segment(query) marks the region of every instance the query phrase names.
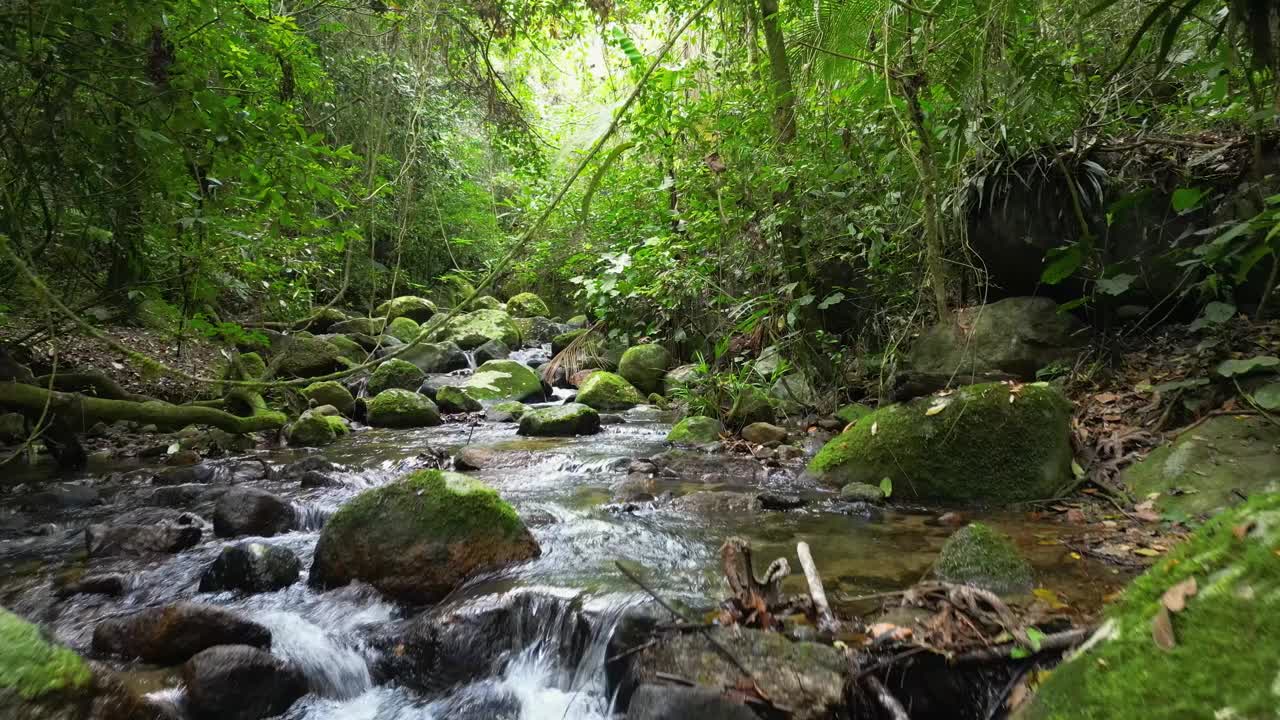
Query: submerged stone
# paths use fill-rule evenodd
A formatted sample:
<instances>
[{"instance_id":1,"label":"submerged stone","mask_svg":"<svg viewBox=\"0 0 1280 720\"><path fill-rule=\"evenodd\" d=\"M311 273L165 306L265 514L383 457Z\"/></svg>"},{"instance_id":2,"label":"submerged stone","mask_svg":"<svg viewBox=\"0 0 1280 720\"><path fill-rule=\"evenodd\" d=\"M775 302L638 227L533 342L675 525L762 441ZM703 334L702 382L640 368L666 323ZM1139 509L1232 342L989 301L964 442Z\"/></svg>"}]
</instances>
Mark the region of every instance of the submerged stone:
<instances>
[{"instance_id":1,"label":"submerged stone","mask_svg":"<svg viewBox=\"0 0 1280 720\"><path fill-rule=\"evenodd\" d=\"M293 551L281 546L255 542L225 547L215 560L201 575L199 587L200 592L216 592L226 590L237 590L249 593L271 592L293 584L299 577L301 565L299 559Z\"/></svg>"},{"instance_id":2,"label":"submerged stone","mask_svg":"<svg viewBox=\"0 0 1280 720\"><path fill-rule=\"evenodd\" d=\"M577 401L598 410L624 410L643 403L643 398L634 386L618 375L603 370L590 375L579 388Z\"/></svg>"},{"instance_id":3,"label":"submerged stone","mask_svg":"<svg viewBox=\"0 0 1280 720\"><path fill-rule=\"evenodd\" d=\"M1003 595L1029 593L1033 586L1032 570L1028 562L1022 557L1009 537L981 523L973 523L952 534L944 544L934 567L935 574L943 581L974 586Z\"/></svg>"}]
</instances>

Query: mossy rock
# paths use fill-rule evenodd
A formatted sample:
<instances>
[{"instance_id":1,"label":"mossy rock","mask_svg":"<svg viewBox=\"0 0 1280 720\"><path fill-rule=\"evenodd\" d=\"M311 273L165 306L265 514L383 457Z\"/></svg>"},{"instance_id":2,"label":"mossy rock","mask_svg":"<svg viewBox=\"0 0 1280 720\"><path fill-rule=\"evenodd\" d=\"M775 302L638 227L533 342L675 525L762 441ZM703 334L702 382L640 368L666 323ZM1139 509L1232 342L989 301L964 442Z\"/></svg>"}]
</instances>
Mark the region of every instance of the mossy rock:
<instances>
[{"instance_id":1,"label":"mossy rock","mask_svg":"<svg viewBox=\"0 0 1280 720\"><path fill-rule=\"evenodd\" d=\"M862 502L879 504L884 502L886 498L881 488L864 483L855 482L847 484L840 489L840 499L851 502Z\"/></svg>"},{"instance_id":2,"label":"mossy rock","mask_svg":"<svg viewBox=\"0 0 1280 720\"><path fill-rule=\"evenodd\" d=\"M667 372L663 379L663 394L668 397L673 397L677 391L689 388L697 380L698 372L696 365L688 364L676 367Z\"/></svg>"},{"instance_id":3,"label":"mossy rock","mask_svg":"<svg viewBox=\"0 0 1280 720\"><path fill-rule=\"evenodd\" d=\"M859 403L852 403L840 407L835 413L834 417L846 425L854 423L873 412L873 409L866 405Z\"/></svg>"},{"instance_id":4,"label":"mossy rock","mask_svg":"<svg viewBox=\"0 0 1280 720\"><path fill-rule=\"evenodd\" d=\"M444 307L454 307L476 292L475 288L470 281L459 275L449 274L436 279L431 296L435 303Z\"/></svg>"},{"instance_id":5,"label":"mossy rock","mask_svg":"<svg viewBox=\"0 0 1280 720\"><path fill-rule=\"evenodd\" d=\"M974 522L952 534L944 544L933 571L942 581L974 586L1003 595L1023 594L1030 592L1034 585L1031 566L1020 554L1010 538L984 524Z\"/></svg>"},{"instance_id":6,"label":"mossy rock","mask_svg":"<svg viewBox=\"0 0 1280 720\"><path fill-rule=\"evenodd\" d=\"M966 386L944 397L931 397L878 409L826 444L808 466L808 472L829 486L840 487L853 481L879 485L883 478L891 478L896 498L926 502L991 504L997 505L1056 496L1072 483L1070 429L1072 406L1060 391L1044 383L1024 385L1015 390L1003 383Z\"/></svg>"},{"instance_id":7,"label":"mossy rock","mask_svg":"<svg viewBox=\"0 0 1280 720\"><path fill-rule=\"evenodd\" d=\"M580 403L568 403L566 404L533 410L524 413L520 420L518 434L528 436L559 437L569 437L600 433L601 425L600 417L595 409Z\"/></svg>"},{"instance_id":8,"label":"mossy rock","mask_svg":"<svg viewBox=\"0 0 1280 720\"><path fill-rule=\"evenodd\" d=\"M569 318L566 324L575 329L582 329L587 327L589 323L588 317L584 314L578 314L580 315L575 315Z\"/></svg>"},{"instance_id":9,"label":"mossy rock","mask_svg":"<svg viewBox=\"0 0 1280 720\"><path fill-rule=\"evenodd\" d=\"M464 351L476 348L491 340L497 340L510 347L518 345L520 339L519 330L506 312L494 309L481 309L453 317L443 332L443 339L454 343Z\"/></svg>"},{"instance_id":10,"label":"mossy rock","mask_svg":"<svg viewBox=\"0 0 1280 720\"><path fill-rule=\"evenodd\" d=\"M0 716L16 720L53 718L64 719L88 717L87 707L94 680L94 674L88 663L76 653L47 639L39 627L0 607Z\"/></svg>"},{"instance_id":11,"label":"mossy rock","mask_svg":"<svg viewBox=\"0 0 1280 720\"><path fill-rule=\"evenodd\" d=\"M334 334L358 334L376 336L382 334L387 322L382 318L355 317L336 324L330 327L330 332Z\"/></svg>"},{"instance_id":12,"label":"mossy rock","mask_svg":"<svg viewBox=\"0 0 1280 720\"><path fill-rule=\"evenodd\" d=\"M314 311L306 322L306 326L314 332L323 333L327 333L334 324L347 320L350 316L340 309L333 307L323 307Z\"/></svg>"},{"instance_id":13,"label":"mossy rock","mask_svg":"<svg viewBox=\"0 0 1280 720\"><path fill-rule=\"evenodd\" d=\"M387 390L395 388L406 390L416 391L422 383L425 377L425 373L413 364L398 358L393 358L380 364L370 376L366 388L369 395L376 396Z\"/></svg>"},{"instance_id":14,"label":"mossy rock","mask_svg":"<svg viewBox=\"0 0 1280 720\"><path fill-rule=\"evenodd\" d=\"M562 333L552 338L552 350L553 354L558 354L580 337L589 331L585 329L577 329Z\"/></svg>"},{"instance_id":15,"label":"mossy rock","mask_svg":"<svg viewBox=\"0 0 1280 720\"><path fill-rule=\"evenodd\" d=\"M513 320L519 331L523 347L540 347L551 343L556 336L562 333L566 326L540 316L532 317L514 317Z\"/></svg>"},{"instance_id":16,"label":"mossy rock","mask_svg":"<svg viewBox=\"0 0 1280 720\"><path fill-rule=\"evenodd\" d=\"M367 416L368 424L375 427L400 428L424 427L438 425L442 422L438 408L430 399L416 392L402 389L390 389L372 398L367 404Z\"/></svg>"},{"instance_id":17,"label":"mossy rock","mask_svg":"<svg viewBox=\"0 0 1280 720\"><path fill-rule=\"evenodd\" d=\"M468 413L480 411L484 408L479 401L469 396L462 386L446 386L436 390L435 402L443 413Z\"/></svg>"},{"instance_id":18,"label":"mossy rock","mask_svg":"<svg viewBox=\"0 0 1280 720\"><path fill-rule=\"evenodd\" d=\"M1280 612L1280 494L1258 495L1244 504L1214 517L1136 580L1108 612L1098 641L1090 650L1055 668L1035 697L1014 716L1020 720L1176 720L1205 718L1274 719L1280 704L1280 633L1276 620ZM1153 641L1153 624L1162 607L1162 595L1175 585L1195 579L1197 594L1186 599L1185 610L1168 615L1175 645L1165 650Z\"/></svg>"},{"instance_id":19,"label":"mossy rock","mask_svg":"<svg viewBox=\"0 0 1280 720\"><path fill-rule=\"evenodd\" d=\"M1160 447L1122 473L1121 479L1139 498L1157 494L1156 507L1162 511L1185 515L1206 514L1234 505L1242 492L1245 496L1280 491L1280 427L1262 417L1225 415L1212 418L1178 436L1171 444Z\"/></svg>"},{"instance_id":20,"label":"mossy rock","mask_svg":"<svg viewBox=\"0 0 1280 720\"><path fill-rule=\"evenodd\" d=\"M412 319L407 317L399 317L391 321L388 325L385 334L389 335L407 344L415 340L420 332L420 327L418 323Z\"/></svg>"},{"instance_id":21,"label":"mossy rock","mask_svg":"<svg viewBox=\"0 0 1280 720\"><path fill-rule=\"evenodd\" d=\"M349 336L338 334L328 334L330 335L319 336L319 338L329 343L338 349L340 356L354 363L358 364L362 363L368 359L368 351L359 343Z\"/></svg>"},{"instance_id":22,"label":"mossy rock","mask_svg":"<svg viewBox=\"0 0 1280 720\"><path fill-rule=\"evenodd\" d=\"M652 344L643 344L628 348L620 358L618 373L640 391L645 394L662 391L663 379L672 360L670 353L662 345Z\"/></svg>"},{"instance_id":23,"label":"mossy rock","mask_svg":"<svg viewBox=\"0 0 1280 720\"><path fill-rule=\"evenodd\" d=\"M374 315L378 317L384 317L391 321L400 318L407 318L419 323L425 322L433 317L436 312L435 304L426 298L405 295L397 297L383 303L375 309Z\"/></svg>"},{"instance_id":24,"label":"mossy rock","mask_svg":"<svg viewBox=\"0 0 1280 720\"><path fill-rule=\"evenodd\" d=\"M322 339L296 336L284 341L285 345L280 357L272 359L277 369L276 375L287 378L306 378L329 374L342 368L341 361L342 353L338 347Z\"/></svg>"},{"instance_id":25,"label":"mossy rock","mask_svg":"<svg viewBox=\"0 0 1280 720\"><path fill-rule=\"evenodd\" d=\"M523 292L509 298L507 305L507 311L514 317L520 318L527 317L547 317L550 312L545 302L536 294L529 292Z\"/></svg>"},{"instance_id":26,"label":"mossy rock","mask_svg":"<svg viewBox=\"0 0 1280 720\"><path fill-rule=\"evenodd\" d=\"M301 447L321 447L334 443L338 435L328 416L307 412L300 417L286 428L286 436L290 446Z\"/></svg>"},{"instance_id":27,"label":"mossy rock","mask_svg":"<svg viewBox=\"0 0 1280 720\"><path fill-rule=\"evenodd\" d=\"M326 523L317 544L309 582L320 587L336 587L361 579L400 601L423 603L439 601L472 575L537 557L541 550L513 508L492 489L469 476L433 470L416 472L390 484L363 493L341 507Z\"/></svg>"},{"instance_id":28,"label":"mossy rock","mask_svg":"<svg viewBox=\"0 0 1280 720\"><path fill-rule=\"evenodd\" d=\"M668 410L670 407L668 400L661 394L654 392L655 393L650 393L646 400L647 403L656 407L662 410Z\"/></svg>"},{"instance_id":29,"label":"mossy rock","mask_svg":"<svg viewBox=\"0 0 1280 720\"><path fill-rule=\"evenodd\" d=\"M151 330L172 333L177 331L180 323L182 314L179 308L159 298L153 297L146 297L136 304L134 314L141 326Z\"/></svg>"},{"instance_id":30,"label":"mossy rock","mask_svg":"<svg viewBox=\"0 0 1280 720\"><path fill-rule=\"evenodd\" d=\"M523 415L531 410L530 406L517 401L503 401L495 404L486 411L485 420L492 422L517 422L521 419Z\"/></svg>"},{"instance_id":31,"label":"mossy rock","mask_svg":"<svg viewBox=\"0 0 1280 720\"><path fill-rule=\"evenodd\" d=\"M445 373L470 367L466 357L461 348L452 342L447 341L438 343L421 343L411 348L397 357L401 359L414 364L426 374Z\"/></svg>"},{"instance_id":32,"label":"mossy rock","mask_svg":"<svg viewBox=\"0 0 1280 720\"><path fill-rule=\"evenodd\" d=\"M348 389L340 383L335 381L321 381L307 386L301 391L304 397L318 405L330 405L336 408L341 414L350 416L354 406L354 398Z\"/></svg>"},{"instance_id":33,"label":"mossy rock","mask_svg":"<svg viewBox=\"0 0 1280 720\"><path fill-rule=\"evenodd\" d=\"M544 396L542 384L536 373L529 367L513 360L490 360L481 365L461 386L470 398L483 402L502 400L541 400Z\"/></svg>"},{"instance_id":34,"label":"mossy rock","mask_svg":"<svg viewBox=\"0 0 1280 720\"><path fill-rule=\"evenodd\" d=\"M604 371L592 373L578 389L577 401L598 410L624 410L643 403L643 398L637 389L619 375Z\"/></svg>"},{"instance_id":35,"label":"mossy rock","mask_svg":"<svg viewBox=\"0 0 1280 720\"><path fill-rule=\"evenodd\" d=\"M702 445L719 441L724 428L720 421L714 418L699 416L691 416L683 419L672 428L666 437L667 441L675 444L694 445Z\"/></svg>"},{"instance_id":36,"label":"mossy rock","mask_svg":"<svg viewBox=\"0 0 1280 720\"><path fill-rule=\"evenodd\" d=\"M772 423L776 418L776 414L768 396L755 386L745 386L738 394L725 417L728 424L736 428L759 422Z\"/></svg>"},{"instance_id":37,"label":"mossy rock","mask_svg":"<svg viewBox=\"0 0 1280 720\"><path fill-rule=\"evenodd\" d=\"M485 310L502 310L502 303L497 298L490 295L483 295L475 298L469 303L468 307L472 309Z\"/></svg>"}]
</instances>

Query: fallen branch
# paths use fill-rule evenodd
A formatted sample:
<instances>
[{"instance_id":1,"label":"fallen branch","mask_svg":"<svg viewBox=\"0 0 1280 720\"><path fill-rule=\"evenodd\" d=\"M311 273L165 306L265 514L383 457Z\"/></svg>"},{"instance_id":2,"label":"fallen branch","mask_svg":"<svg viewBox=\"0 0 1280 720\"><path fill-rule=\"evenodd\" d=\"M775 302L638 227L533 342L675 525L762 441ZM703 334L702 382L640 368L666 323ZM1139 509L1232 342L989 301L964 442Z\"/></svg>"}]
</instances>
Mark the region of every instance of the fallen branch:
<instances>
[{"instance_id":1,"label":"fallen branch","mask_svg":"<svg viewBox=\"0 0 1280 720\"><path fill-rule=\"evenodd\" d=\"M1032 653L1039 653L1069 649L1083 642L1091 636L1097 628L1091 627L1084 627L1047 635L1041 639L1038 647ZM953 659L954 663L986 662L1009 659L1014 651L1023 646L1017 643L1008 643L1001 645L962 654Z\"/></svg>"},{"instance_id":2,"label":"fallen branch","mask_svg":"<svg viewBox=\"0 0 1280 720\"><path fill-rule=\"evenodd\" d=\"M70 424L74 430L84 431L99 421L127 420L167 428L179 428L191 425L207 425L235 434L241 434L282 428L288 419L283 413L266 409L263 405L255 403L254 414L243 417L212 408L192 405L175 405L160 401L137 402L89 397L76 393L59 392L21 383L0 383L0 406L38 412L47 405L50 413L55 414Z\"/></svg>"},{"instance_id":3,"label":"fallen branch","mask_svg":"<svg viewBox=\"0 0 1280 720\"><path fill-rule=\"evenodd\" d=\"M881 705L889 714L893 720L911 720L905 709L882 682L875 675L868 675L862 681L865 687L872 692Z\"/></svg>"},{"instance_id":4,"label":"fallen branch","mask_svg":"<svg viewBox=\"0 0 1280 720\"><path fill-rule=\"evenodd\" d=\"M839 626L830 608L825 592L822 581L812 557L807 542L797 542L797 554L808 584L809 591L817 616L817 627L820 633L827 635L834 635Z\"/></svg>"},{"instance_id":5,"label":"fallen branch","mask_svg":"<svg viewBox=\"0 0 1280 720\"><path fill-rule=\"evenodd\" d=\"M91 390L96 398L137 402L148 402L155 398L127 391L113 379L98 370L89 370L84 372L50 374L36 378L35 384L50 387L55 390L83 393L86 390Z\"/></svg>"}]
</instances>

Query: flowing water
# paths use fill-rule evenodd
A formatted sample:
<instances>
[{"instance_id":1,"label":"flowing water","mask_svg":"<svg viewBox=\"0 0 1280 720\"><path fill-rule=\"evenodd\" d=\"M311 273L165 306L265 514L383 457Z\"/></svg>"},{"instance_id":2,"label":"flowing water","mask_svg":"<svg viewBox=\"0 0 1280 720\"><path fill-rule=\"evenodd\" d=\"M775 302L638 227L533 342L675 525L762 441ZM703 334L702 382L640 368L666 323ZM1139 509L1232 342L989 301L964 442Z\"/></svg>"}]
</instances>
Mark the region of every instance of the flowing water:
<instances>
[{"instance_id":1,"label":"flowing water","mask_svg":"<svg viewBox=\"0 0 1280 720\"><path fill-rule=\"evenodd\" d=\"M224 546L245 541L215 539L209 531L199 546L172 556L84 559L84 527L148 505L149 473L120 473L137 466L93 469L87 475L102 492L104 505L25 511L23 528L0 534L0 604L49 627L67 644L86 651L97 621L142 607L191 598L237 610L272 630L274 652L295 662L306 673L312 692L288 711L290 720L422 720L433 718L593 719L610 717L604 675L605 643L623 610L646 599L613 565L619 559L643 568L657 593L693 608L712 608L721 596L717 549L727 535L751 539L759 563L784 555L796 569L795 542L809 542L834 604L845 611L870 610L857 596L906 587L923 577L951 529L934 522L935 514L888 510L872 517L847 513L828 491L798 484L796 468L765 468L750 459L708 456L696 462L699 471L661 485L677 494L694 490L771 491L802 495L809 504L792 511L686 513L663 506L609 507L612 485L625 477L630 460L665 452L670 419L652 408L637 408L596 436L570 439L518 438L513 424L452 424L421 430L365 430L318 452L340 466L341 486L303 490L296 483L260 478L263 462L223 461L222 481L239 479L287 497L299 510L301 529L268 540L294 550L302 561L303 580L281 591L251 595L197 593L199 575ZM512 644L506 661L493 675L430 699L390 683L378 684L371 669L378 652L368 640L371 631L411 616L420 609L402 607L360 584L318 593L304 578L324 519L351 497L426 464L433 451L454 451L468 444L493 450L490 467L475 474L494 487L524 515L543 550L541 558L471 582L446 601L461 613L515 593L539 597L509 619ZM1109 570L1072 557L1053 540L1062 527L1006 513L983 517L1014 535L1037 569L1038 581L1070 605L1087 610L1124 581ZM53 589L62 573L83 570L129 574L129 589L120 599L86 594L59 599ZM134 667L131 676L158 701L181 707L182 697L170 672ZM590 633L583 650L568 659L559 647L580 618L589 618ZM257 455L276 468L307 455L306 451L278 450ZM211 500L197 498L182 508L208 517ZM803 577L795 573L784 588L803 593ZM9 494L3 504L13 508L20 496Z\"/></svg>"}]
</instances>

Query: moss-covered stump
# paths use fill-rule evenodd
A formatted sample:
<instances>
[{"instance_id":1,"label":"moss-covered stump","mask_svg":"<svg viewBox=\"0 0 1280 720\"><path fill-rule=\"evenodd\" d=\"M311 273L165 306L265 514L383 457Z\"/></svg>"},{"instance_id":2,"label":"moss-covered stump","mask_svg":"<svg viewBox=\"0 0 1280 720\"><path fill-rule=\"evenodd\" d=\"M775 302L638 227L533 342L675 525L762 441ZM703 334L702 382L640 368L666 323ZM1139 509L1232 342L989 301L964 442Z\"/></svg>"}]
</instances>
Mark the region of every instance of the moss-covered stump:
<instances>
[{"instance_id":1,"label":"moss-covered stump","mask_svg":"<svg viewBox=\"0 0 1280 720\"><path fill-rule=\"evenodd\" d=\"M514 317L547 317L550 312L545 302L536 294L529 292L523 292L511 297L507 302L507 311Z\"/></svg>"},{"instance_id":2,"label":"moss-covered stump","mask_svg":"<svg viewBox=\"0 0 1280 720\"><path fill-rule=\"evenodd\" d=\"M401 318L407 318L419 323L425 322L433 317L436 312L436 306L429 300L415 296L400 296L380 304L374 311L375 317L384 317L391 321Z\"/></svg>"},{"instance_id":3,"label":"moss-covered stump","mask_svg":"<svg viewBox=\"0 0 1280 720\"><path fill-rule=\"evenodd\" d=\"M541 381L533 370L527 366L512 360L490 360L479 366L476 370L461 386L464 392L473 399L483 402L506 400L543 400L544 393Z\"/></svg>"},{"instance_id":4,"label":"moss-covered stump","mask_svg":"<svg viewBox=\"0 0 1280 720\"><path fill-rule=\"evenodd\" d=\"M846 425L854 423L873 412L872 408L862 403L852 403L840 407L834 414L834 417Z\"/></svg>"},{"instance_id":5,"label":"moss-covered stump","mask_svg":"<svg viewBox=\"0 0 1280 720\"><path fill-rule=\"evenodd\" d=\"M16 720L75 720L88 717L92 697L94 674L87 662L74 652L47 639L39 628L5 609L0 608L0 717Z\"/></svg>"},{"instance_id":6,"label":"moss-covered stump","mask_svg":"<svg viewBox=\"0 0 1280 720\"><path fill-rule=\"evenodd\" d=\"M643 393L647 394L662 391L663 379L672 360L670 353L662 345L652 344L644 344L628 348L620 358L618 373L620 375Z\"/></svg>"},{"instance_id":7,"label":"moss-covered stump","mask_svg":"<svg viewBox=\"0 0 1280 720\"><path fill-rule=\"evenodd\" d=\"M1120 601L1109 610L1101 636L1109 638L1054 670L1032 701L1016 717L1025 720L1178 720L1197 718L1275 719L1280 703L1280 599L1280 494L1265 494L1212 519L1129 586ZM1194 580L1196 589L1180 612L1163 611L1162 596L1174 586Z\"/></svg>"},{"instance_id":8,"label":"moss-covered stump","mask_svg":"<svg viewBox=\"0 0 1280 720\"><path fill-rule=\"evenodd\" d=\"M400 354L397 358L414 364L425 373L445 373L470 367L467 359L461 348L452 342L445 341L438 343L421 343Z\"/></svg>"},{"instance_id":9,"label":"moss-covered stump","mask_svg":"<svg viewBox=\"0 0 1280 720\"><path fill-rule=\"evenodd\" d=\"M342 351L334 345L318 338L293 337L286 340L280 357L272 359L277 368L276 373L279 377L292 378L306 378L329 374L343 368L339 358L343 357Z\"/></svg>"},{"instance_id":10,"label":"moss-covered stump","mask_svg":"<svg viewBox=\"0 0 1280 720\"><path fill-rule=\"evenodd\" d=\"M477 412L483 409L481 403L468 395L462 386L446 386L436 390L435 401L442 412L452 414Z\"/></svg>"},{"instance_id":11,"label":"moss-covered stump","mask_svg":"<svg viewBox=\"0 0 1280 720\"><path fill-rule=\"evenodd\" d=\"M324 381L310 384L301 391L303 395L317 406L328 405L335 407L343 415L350 415L354 406L354 398L346 387L335 381Z\"/></svg>"},{"instance_id":12,"label":"moss-covered stump","mask_svg":"<svg viewBox=\"0 0 1280 720\"><path fill-rule=\"evenodd\" d=\"M509 315L505 312L494 309L480 309L467 313L458 315L452 318L443 332L443 339L454 343L464 350L474 349L491 340L499 340L509 347L518 346L520 338L519 331Z\"/></svg>"},{"instance_id":13,"label":"moss-covered stump","mask_svg":"<svg viewBox=\"0 0 1280 720\"><path fill-rule=\"evenodd\" d=\"M645 402L638 390L620 376L609 372L600 371L590 375L579 388L577 401L598 410L625 410Z\"/></svg>"},{"instance_id":14,"label":"moss-covered stump","mask_svg":"<svg viewBox=\"0 0 1280 720\"><path fill-rule=\"evenodd\" d=\"M415 321L406 317L401 317L393 320L389 323L386 329L385 334L395 338L406 344L415 340L420 332L420 325Z\"/></svg>"},{"instance_id":15,"label":"moss-covered stump","mask_svg":"<svg viewBox=\"0 0 1280 720\"><path fill-rule=\"evenodd\" d=\"M1070 431L1071 405L1058 390L1044 383L1020 386L1015 390L1009 385L994 383L963 387L947 396L924 398L905 404L887 406L871 413L825 445L808 466L808 472L829 486L839 487L854 481L878 486L885 477L891 479L895 497L924 502L998 504L1056 496L1072 483Z\"/></svg>"},{"instance_id":16,"label":"moss-covered stump","mask_svg":"<svg viewBox=\"0 0 1280 720\"><path fill-rule=\"evenodd\" d=\"M970 585L1004 595L1010 595L1030 592L1033 586L1032 570L1028 562L1022 557L1009 537L981 523L973 523L955 532L946 541L934 566L934 573L940 579L947 582Z\"/></svg>"},{"instance_id":17,"label":"moss-covered stump","mask_svg":"<svg viewBox=\"0 0 1280 720\"><path fill-rule=\"evenodd\" d=\"M379 365L370 376L366 388L369 395L376 396L389 389L399 389L416 391L422 383L426 374L414 364L398 358L392 358Z\"/></svg>"},{"instance_id":18,"label":"moss-covered stump","mask_svg":"<svg viewBox=\"0 0 1280 720\"><path fill-rule=\"evenodd\" d=\"M529 436L558 437L570 437L600 433L601 425L600 416L592 407L578 403L567 404L534 410L524 413L520 420L518 434Z\"/></svg>"},{"instance_id":19,"label":"moss-covered stump","mask_svg":"<svg viewBox=\"0 0 1280 720\"><path fill-rule=\"evenodd\" d=\"M377 395L368 402L367 409L368 424L375 427L398 428L426 427L438 425L442 422L438 408L430 399L414 391L399 389L391 389Z\"/></svg>"},{"instance_id":20,"label":"moss-covered stump","mask_svg":"<svg viewBox=\"0 0 1280 720\"><path fill-rule=\"evenodd\" d=\"M367 491L341 507L325 525L318 543L310 575L311 585L333 588L359 579L402 601L427 603L439 600L472 575L539 556L541 550L512 507L502 500L494 490L465 475L439 471L419 471L383 487Z\"/></svg>"},{"instance_id":21,"label":"moss-covered stump","mask_svg":"<svg viewBox=\"0 0 1280 720\"><path fill-rule=\"evenodd\" d=\"M1189 515L1212 512L1236 504L1240 492L1247 496L1270 492L1280 492L1280 427L1264 418L1255 416L1221 416L1212 418L1179 436L1170 444L1156 449L1141 461L1126 469L1120 477L1138 498L1158 494L1155 502L1158 510Z\"/></svg>"},{"instance_id":22,"label":"moss-covered stump","mask_svg":"<svg viewBox=\"0 0 1280 720\"><path fill-rule=\"evenodd\" d=\"M772 423L776 417L774 410L769 398L764 392L753 386L745 386L738 394L725 417L727 423L733 427L738 428L755 423Z\"/></svg>"},{"instance_id":23,"label":"moss-covered stump","mask_svg":"<svg viewBox=\"0 0 1280 720\"><path fill-rule=\"evenodd\" d=\"M671 429L666 437L667 441L675 444L694 445L701 445L719 441L720 436L724 429L720 421L714 418L699 416L691 416L681 420Z\"/></svg>"}]
</instances>

